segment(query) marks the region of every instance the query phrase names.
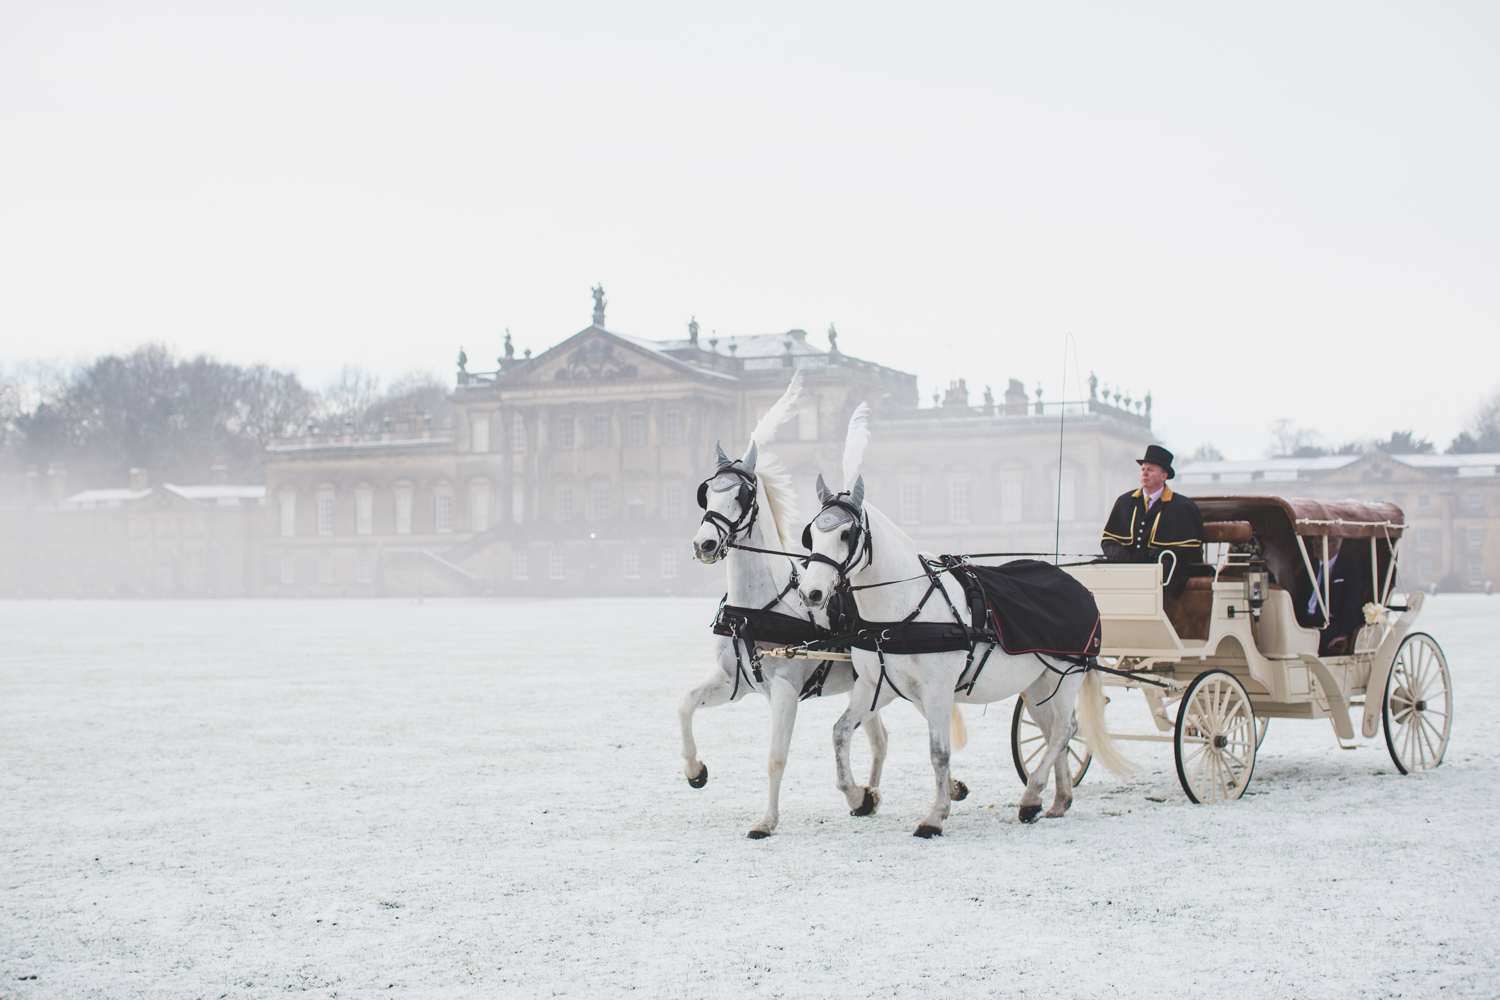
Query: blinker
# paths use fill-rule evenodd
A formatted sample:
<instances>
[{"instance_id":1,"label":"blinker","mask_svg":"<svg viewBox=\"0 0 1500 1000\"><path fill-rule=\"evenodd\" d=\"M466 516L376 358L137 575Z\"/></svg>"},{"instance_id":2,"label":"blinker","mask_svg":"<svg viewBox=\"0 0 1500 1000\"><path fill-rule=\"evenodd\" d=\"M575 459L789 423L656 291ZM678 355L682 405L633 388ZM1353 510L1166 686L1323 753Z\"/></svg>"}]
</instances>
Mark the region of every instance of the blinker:
<instances>
[{"instance_id":1,"label":"blinker","mask_svg":"<svg viewBox=\"0 0 1500 1000\"><path fill-rule=\"evenodd\" d=\"M821 531L830 531L842 524L853 520L854 516L852 512L841 506L830 506L821 511L812 524Z\"/></svg>"}]
</instances>

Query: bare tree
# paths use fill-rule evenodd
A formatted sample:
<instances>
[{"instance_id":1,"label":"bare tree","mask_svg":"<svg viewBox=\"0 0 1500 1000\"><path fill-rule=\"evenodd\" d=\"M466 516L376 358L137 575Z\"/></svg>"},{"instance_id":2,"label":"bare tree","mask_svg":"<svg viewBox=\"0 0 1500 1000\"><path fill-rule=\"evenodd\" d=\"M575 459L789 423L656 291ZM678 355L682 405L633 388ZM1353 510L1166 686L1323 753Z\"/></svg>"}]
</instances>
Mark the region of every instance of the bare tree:
<instances>
[{"instance_id":1,"label":"bare tree","mask_svg":"<svg viewBox=\"0 0 1500 1000\"><path fill-rule=\"evenodd\" d=\"M258 367L247 369L201 357L183 361L164 345L146 345L127 355L102 357L41 390L36 406L12 421L23 439L18 449L27 463L65 462L75 484L113 484L122 481L129 467L144 466L162 481L201 482L213 464L226 464L237 481L259 480L258 454L269 438L290 432L312 412L314 400L292 375Z\"/></svg>"},{"instance_id":2,"label":"bare tree","mask_svg":"<svg viewBox=\"0 0 1500 1000\"><path fill-rule=\"evenodd\" d=\"M1223 454L1212 443L1204 442L1198 446L1198 447L1190 457L1192 461L1222 461L1224 458Z\"/></svg>"},{"instance_id":3,"label":"bare tree","mask_svg":"<svg viewBox=\"0 0 1500 1000\"><path fill-rule=\"evenodd\" d=\"M1267 457L1317 457L1327 453L1327 449L1321 445L1322 435L1313 430L1296 426L1290 419L1283 418L1271 424L1268 429L1271 435L1271 443L1267 450Z\"/></svg>"},{"instance_id":4,"label":"bare tree","mask_svg":"<svg viewBox=\"0 0 1500 1000\"><path fill-rule=\"evenodd\" d=\"M347 423L358 429L367 429L370 409L381 399L380 378L356 366L344 366L335 378L326 383L321 393L317 417L328 430L335 430Z\"/></svg>"},{"instance_id":5,"label":"bare tree","mask_svg":"<svg viewBox=\"0 0 1500 1000\"><path fill-rule=\"evenodd\" d=\"M1448 451L1454 454L1500 452L1500 388L1483 401L1471 415L1464 429L1450 444Z\"/></svg>"},{"instance_id":6,"label":"bare tree","mask_svg":"<svg viewBox=\"0 0 1500 1000\"><path fill-rule=\"evenodd\" d=\"M1425 438L1416 438L1413 432L1408 430L1393 432L1388 440L1374 442L1373 449L1388 454L1433 454L1436 450L1433 444Z\"/></svg>"}]
</instances>

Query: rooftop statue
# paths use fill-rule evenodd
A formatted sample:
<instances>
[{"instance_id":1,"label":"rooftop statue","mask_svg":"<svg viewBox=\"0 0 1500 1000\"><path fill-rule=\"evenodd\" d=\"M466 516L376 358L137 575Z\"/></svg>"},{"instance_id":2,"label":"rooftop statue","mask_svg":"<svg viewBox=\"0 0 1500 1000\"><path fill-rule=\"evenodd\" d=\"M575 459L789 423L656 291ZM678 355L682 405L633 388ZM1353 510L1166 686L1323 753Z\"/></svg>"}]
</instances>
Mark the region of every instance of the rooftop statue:
<instances>
[{"instance_id":1,"label":"rooftop statue","mask_svg":"<svg viewBox=\"0 0 1500 1000\"><path fill-rule=\"evenodd\" d=\"M591 290L594 300L593 325L604 329L606 299L602 283L594 286Z\"/></svg>"}]
</instances>

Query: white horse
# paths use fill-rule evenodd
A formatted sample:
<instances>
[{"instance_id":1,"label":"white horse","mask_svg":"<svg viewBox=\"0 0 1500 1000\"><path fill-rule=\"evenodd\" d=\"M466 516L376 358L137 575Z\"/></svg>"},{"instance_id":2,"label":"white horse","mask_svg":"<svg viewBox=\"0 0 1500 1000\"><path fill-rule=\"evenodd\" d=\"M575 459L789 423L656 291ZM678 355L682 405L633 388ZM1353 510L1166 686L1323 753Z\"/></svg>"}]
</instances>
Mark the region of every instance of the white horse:
<instances>
[{"instance_id":1,"label":"white horse","mask_svg":"<svg viewBox=\"0 0 1500 1000\"><path fill-rule=\"evenodd\" d=\"M1134 766L1116 750L1103 723L1104 700L1098 676L1064 660L1028 654L1013 656L994 646L976 680L972 675L987 649L981 643L971 664L968 650L910 655L854 649L854 663L858 676L848 709L833 727L838 785L853 809L879 800L875 788L857 786L848 766L851 733L896 697L905 697L927 717L937 793L931 810L914 832L925 839L940 834L950 806L948 719L956 702L989 703L1021 693L1048 742L1046 753L1032 773L1020 803L1020 820L1030 823L1037 819L1049 770L1055 771L1056 794L1047 817L1061 817L1073 801L1065 750L1070 739L1080 734L1098 760L1113 772L1127 774ZM927 594L934 580L911 538L864 498L864 482L857 472L867 438L867 407L862 403L851 420L844 458L845 493L831 494L819 476L818 491L824 506L804 537L812 552L810 565L802 572L799 592L808 608L823 608L837 588L852 587L861 619L868 622L900 622L917 609L916 622L954 622L955 611L967 624L970 611L960 583L945 571L935 576L942 593Z\"/></svg>"},{"instance_id":2,"label":"white horse","mask_svg":"<svg viewBox=\"0 0 1500 1000\"><path fill-rule=\"evenodd\" d=\"M756 426L744 458L732 463L716 446L717 472L699 488L705 514L693 541L695 557L707 564L725 560L728 570L727 607L769 610L828 628L827 608L812 613L797 596L792 558L749 549L789 550L787 531L796 523L796 500L790 476L774 457L758 450L794 412L802 380L798 370L783 397ZM771 733L768 761L769 793L765 814L747 833L752 840L770 836L779 821L779 792L800 699L849 692L855 684L850 662L768 657L756 660L758 650L734 636L715 635L715 665L704 679L681 696L678 706L686 777L693 788L703 788L708 778L707 766L698 759L692 724L695 710L739 700L754 690L770 701ZM878 789L887 747L887 732L876 713L865 726L872 754L869 787ZM961 716L955 711L954 738L960 747L964 739ZM958 800L967 795L967 788L957 781L950 791ZM854 815L872 815L874 804L853 810Z\"/></svg>"}]
</instances>

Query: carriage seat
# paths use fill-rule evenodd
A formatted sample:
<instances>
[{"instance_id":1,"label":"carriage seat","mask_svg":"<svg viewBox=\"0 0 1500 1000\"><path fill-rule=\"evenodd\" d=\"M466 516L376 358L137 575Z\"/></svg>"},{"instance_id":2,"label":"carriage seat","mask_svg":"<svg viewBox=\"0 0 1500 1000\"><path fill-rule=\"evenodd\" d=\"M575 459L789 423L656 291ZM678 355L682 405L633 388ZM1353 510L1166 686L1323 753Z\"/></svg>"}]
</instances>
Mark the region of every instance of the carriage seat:
<instances>
[{"instance_id":1,"label":"carriage seat","mask_svg":"<svg viewBox=\"0 0 1500 1000\"><path fill-rule=\"evenodd\" d=\"M1180 639L1206 640L1209 636L1213 604L1213 579L1211 574L1207 576L1190 576L1186 581L1185 589L1178 598L1163 595L1163 608L1169 620Z\"/></svg>"}]
</instances>

